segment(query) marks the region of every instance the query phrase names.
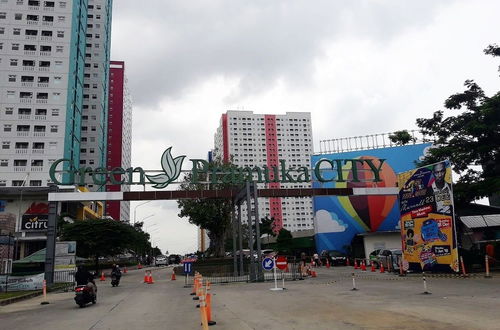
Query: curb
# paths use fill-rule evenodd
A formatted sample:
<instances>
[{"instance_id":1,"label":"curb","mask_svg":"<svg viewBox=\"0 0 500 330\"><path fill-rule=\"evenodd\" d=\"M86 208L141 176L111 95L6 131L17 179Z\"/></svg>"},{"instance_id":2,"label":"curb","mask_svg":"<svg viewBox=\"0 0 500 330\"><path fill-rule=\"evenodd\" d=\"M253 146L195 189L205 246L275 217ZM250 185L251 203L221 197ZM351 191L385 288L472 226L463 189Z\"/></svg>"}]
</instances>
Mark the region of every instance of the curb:
<instances>
[{"instance_id":1,"label":"curb","mask_svg":"<svg viewBox=\"0 0 500 330\"><path fill-rule=\"evenodd\" d=\"M4 306L7 305L20 301L25 300L38 296L42 295L42 294L41 290L40 292L33 292L28 294L22 295L15 297L4 299L0 300L0 306Z\"/></svg>"}]
</instances>

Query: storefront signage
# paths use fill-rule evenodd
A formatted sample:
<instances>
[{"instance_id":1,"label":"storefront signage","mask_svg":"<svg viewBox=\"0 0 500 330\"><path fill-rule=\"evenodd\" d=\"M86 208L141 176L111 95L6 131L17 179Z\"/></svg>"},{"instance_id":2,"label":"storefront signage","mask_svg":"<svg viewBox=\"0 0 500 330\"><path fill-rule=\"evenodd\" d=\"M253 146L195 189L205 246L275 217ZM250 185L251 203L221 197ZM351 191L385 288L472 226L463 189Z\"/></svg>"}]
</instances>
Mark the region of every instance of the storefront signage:
<instances>
[{"instance_id":1,"label":"storefront signage","mask_svg":"<svg viewBox=\"0 0 500 330\"><path fill-rule=\"evenodd\" d=\"M171 157L171 146L162 154L161 163L163 173L155 175L148 175L143 168L139 167L125 169L118 167L111 170L102 167L96 168L87 167L75 168L70 159L59 159L52 164L49 171L50 178L55 183L61 185L84 185L90 182L97 185L132 185L136 184L143 185L147 183L152 184L154 188L161 189L178 179L185 156ZM278 182L283 183L305 183L311 181L311 170L307 167L288 167L285 160L280 160L278 166L261 166L231 167L228 172L216 167L210 167L208 161L201 159L190 159L191 164L192 182L197 183L207 182L215 184L222 183L237 185L247 182L266 183ZM367 165L371 173L370 177L372 182L381 182L380 173L385 159L320 159L312 171L316 180L323 183L330 182L359 182L357 165ZM63 174L63 180L56 178L57 173ZM61 164L64 170L56 170Z\"/></svg>"},{"instance_id":2,"label":"storefront signage","mask_svg":"<svg viewBox=\"0 0 500 330\"><path fill-rule=\"evenodd\" d=\"M39 215L41 214L32 215L24 214L22 217L21 227L21 231L46 231L48 227L47 225L48 223L48 215Z\"/></svg>"}]
</instances>

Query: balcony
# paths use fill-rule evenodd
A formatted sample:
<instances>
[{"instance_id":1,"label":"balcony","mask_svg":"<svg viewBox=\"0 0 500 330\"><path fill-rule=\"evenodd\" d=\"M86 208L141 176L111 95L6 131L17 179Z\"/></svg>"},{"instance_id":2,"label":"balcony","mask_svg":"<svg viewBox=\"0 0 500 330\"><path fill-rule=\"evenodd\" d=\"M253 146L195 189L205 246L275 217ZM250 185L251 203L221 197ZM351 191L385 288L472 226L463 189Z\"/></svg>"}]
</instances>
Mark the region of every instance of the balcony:
<instances>
[{"instance_id":1,"label":"balcony","mask_svg":"<svg viewBox=\"0 0 500 330\"><path fill-rule=\"evenodd\" d=\"M21 85L23 87L31 87L33 86L33 82L22 82Z\"/></svg>"},{"instance_id":2,"label":"balcony","mask_svg":"<svg viewBox=\"0 0 500 330\"><path fill-rule=\"evenodd\" d=\"M27 154L28 150L29 149L17 149L15 150L16 154Z\"/></svg>"},{"instance_id":3,"label":"balcony","mask_svg":"<svg viewBox=\"0 0 500 330\"><path fill-rule=\"evenodd\" d=\"M23 70L26 71L34 71L34 66L23 66Z\"/></svg>"},{"instance_id":4,"label":"balcony","mask_svg":"<svg viewBox=\"0 0 500 330\"><path fill-rule=\"evenodd\" d=\"M25 55L34 56L36 55L36 51L25 50L24 53Z\"/></svg>"},{"instance_id":5,"label":"balcony","mask_svg":"<svg viewBox=\"0 0 500 330\"><path fill-rule=\"evenodd\" d=\"M28 20L27 23L29 25L38 25L38 21L30 20Z\"/></svg>"},{"instance_id":6,"label":"balcony","mask_svg":"<svg viewBox=\"0 0 500 330\"><path fill-rule=\"evenodd\" d=\"M26 172L26 166L14 166L14 172Z\"/></svg>"},{"instance_id":7,"label":"balcony","mask_svg":"<svg viewBox=\"0 0 500 330\"><path fill-rule=\"evenodd\" d=\"M53 26L53 22L49 22L45 21L41 23L43 24L41 25L46 26Z\"/></svg>"},{"instance_id":8,"label":"balcony","mask_svg":"<svg viewBox=\"0 0 500 330\"><path fill-rule=\"evenodd\" d=\"M31 117L29 114L25 115L21 114L17 117L21 120L30 120L30 116Z\"/></svg>"},{"instance_id":9,"label":"balcony","mask_svg":"<svg viewBox=\"0 0 500 330\"><path fill-rule=\"evenodd\" d=\"M39 71L49 71L50 69L50 67L39 67Z\"/></svg>"},{"instance_id":10,"label":"balcony","mask_svg":"<svg viewBox=\"0 0 500 330\"><path fill-rule=\"evenodd\" d=\"M30 132L28 131L18 131L17 134L18 137L28 137Z\"/></svg>"},{"instance_id":11,"label":"balcony","mask_svg":"<svg viewBox=\"0 0 500 330\"><path fill-rule=\"evenodd\" d=\"M38 6L28 6L28 9L31 10L38 10L41 8Z\"/></svg>"},{"instance_id":12,"label":"balcony","mask_svg":"<svg viewBox=\"0 0 500 330\"><path fill-rule=\"evenodd\" d=\"M46 115L35 115L34 118L36 120L46 120Z\"/></svg>"},{"instance_id":13,"label":"balcony","mask_svg":"<svg viewBox=\"0 0 500 330\"><path fill-rule=\"evenodd\" d=\"M43 137L45 136L45 132L34 132L33 136L34 135L36 137Z\"/></svg>"},{"instance_id":14,"label":"balcony","mask_svg":"<svg viewBox=\"0 0 500 330\"><path fill-rule=\"evenodd\" d=\"M44 149L32 149L32 153L35 154L44 154Z\"/></svg>"},{"instance_id":15,"label":"balcony","mask_svg":"<svg viewBox=\"0 0 500 330\"><path fill-rule=\"evenodd\" d=\"M38 87L43 87L41 88L45 87L48 87L50 85L47 83L38 83Z\"/></svg>"},{"instance_id":16,"label":"balcony","mask_svg":"<svg viewBox=\"0 0 500 330\"><path fill-rule=\"evenodd\" d=\"M47 103L48 101L48 99L36 99L36 103L43 104Z\"/></svg>"},{"instance_id":17,"label":"balcony","mask_svg":"<svg viewBox=\"0 0 500 330\"><path fill-rule=\"evenodd\" d=\"M20 98L20 102L23 103L31 103L31 98Z\"/></svg>"},{"instance_id":18,"label":"balcony","mask_svg":"<svg viewBox=\"0 0 500 330\"><path fill-rule=\"evenodd\" d=\"M37 37L35 36L30 35L26 35L25 38L27 40L37 40Z\"/></svg>"},{"instance_id":19,"label":"balcony","mask_svg":"<svg viewBox=\"0 0 500 330\"><path fill-rule=\"evenodd\" d=\"M54 7L44 7L43 10L46 11L54 11Z\"/></svg>"},{"instance_id":20,"label":"balcony","mask_svg":"<svg viewBox=\"0 0 500 330\"><path fill-rule=\"evenodd\" d=\"M40 56L51 56L51 52L45 51L40 51Z\"/></svg>"},{"instance_id":21,"label":"balcony","mask_svg":"<svg viewBox=\"0 0 500 330\"><path fill-rule=\"evenodd\" d=\"M43 170L43 166L31 166L31 172L42 172Z\"/></svg>"},{"instance_id":22,"label":"balcony","mask_svg":"<svg viewBox=\"0 0 500 330\"><path fill-rule=\"evenodd\" d=\"M52 41L52 36L41 36L40 39L42 41Z\"/></svg>"}]
</instances>

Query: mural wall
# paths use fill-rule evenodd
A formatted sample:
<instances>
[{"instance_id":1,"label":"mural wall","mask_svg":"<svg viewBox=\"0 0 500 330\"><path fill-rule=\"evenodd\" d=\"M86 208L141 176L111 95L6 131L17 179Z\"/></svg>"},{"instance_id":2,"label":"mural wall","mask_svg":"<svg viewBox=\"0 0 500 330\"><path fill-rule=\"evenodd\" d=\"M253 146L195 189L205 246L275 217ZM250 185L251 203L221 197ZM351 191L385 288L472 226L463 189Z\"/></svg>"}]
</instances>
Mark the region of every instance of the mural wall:
<instances>
[{"instance_id":1,"label":"mural wall","mask_svg":"<svg viewBox=\"0 0 500 330\"><path fill-rule=\"evenodd\" d=\"M356 234L367 232L386 231L392 231L399 230L399 222L400 214L396 196L324 196L314 197L315 231L316 248L318 252L325 250L336 250L346 252L346 247L350 245L353 238ZM385 159L381 166L381 182L373 183L373 173L366 163L356 163L359 182L349 182L352 177L352 162L343 166L343 175L348 178L347 182L332 182L320 183L313 177L313 188L326 188L397 187L397 174L415 168L415 162L422 158L432 144L428 143L396 147L331 154L315 155L311 156L313 168L319 160L324 159L334 160L339 159L372 159L374 163L379 164L381 159ZM331 171L330 175L337 175L335 171Z\"/></svg>"}]
</instances>

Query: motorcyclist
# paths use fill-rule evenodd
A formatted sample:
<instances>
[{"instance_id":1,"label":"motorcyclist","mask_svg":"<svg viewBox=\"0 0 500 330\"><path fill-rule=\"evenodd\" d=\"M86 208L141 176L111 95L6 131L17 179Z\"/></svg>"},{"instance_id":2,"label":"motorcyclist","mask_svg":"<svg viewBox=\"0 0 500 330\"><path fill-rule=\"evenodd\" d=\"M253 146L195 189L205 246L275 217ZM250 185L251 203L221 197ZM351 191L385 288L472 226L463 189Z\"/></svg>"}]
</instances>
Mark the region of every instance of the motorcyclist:
<instances>
[{"instance_id":1,"label":"motorcyclist","mask_svg":"<svg viewBox=\"0 0 500 330\"><path fill-rule=\"evenodd\" d=\"M118 265L114 264L113 264L111 272L111 275L112 277L115 276L117 281L118 283L121 277L121 270Z\"/></svg>"},{"instance_id":2,"label":"motorcyclist","mask_svg":"<svg viewBox=\"0 0 500 330\"><path fill-rule=\"evenodd\" d=\"M82 266L78 266L78 270L75 274L75 279L77 286L84 285L88 287L89 288L92 295L95 295L97 290L94 279L94 276L87 270Z\"/></svg>"}]
</instances>

